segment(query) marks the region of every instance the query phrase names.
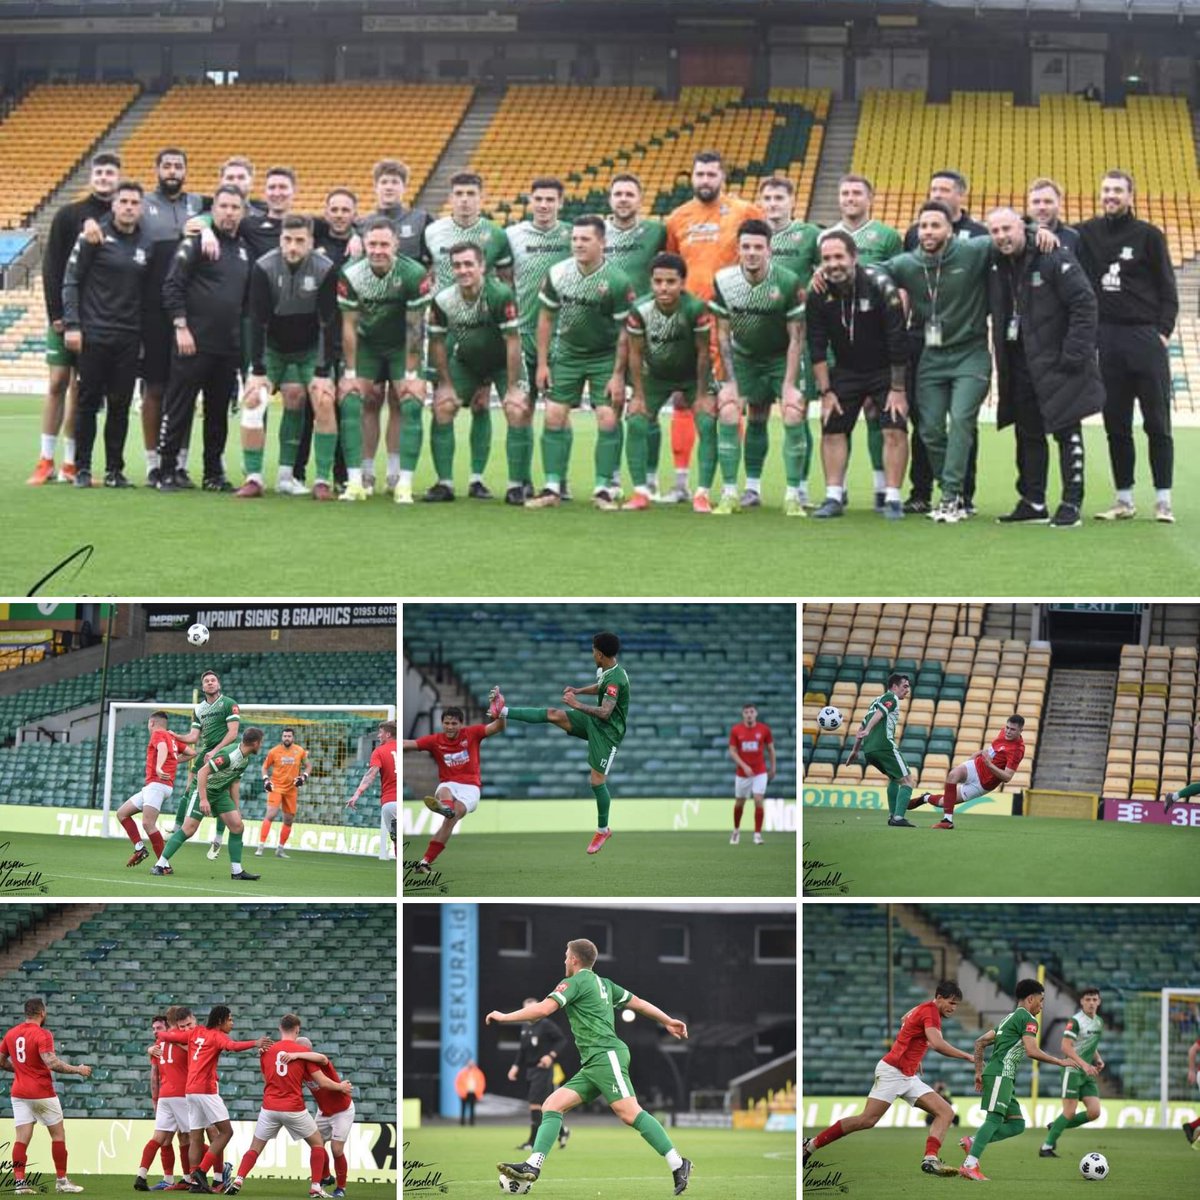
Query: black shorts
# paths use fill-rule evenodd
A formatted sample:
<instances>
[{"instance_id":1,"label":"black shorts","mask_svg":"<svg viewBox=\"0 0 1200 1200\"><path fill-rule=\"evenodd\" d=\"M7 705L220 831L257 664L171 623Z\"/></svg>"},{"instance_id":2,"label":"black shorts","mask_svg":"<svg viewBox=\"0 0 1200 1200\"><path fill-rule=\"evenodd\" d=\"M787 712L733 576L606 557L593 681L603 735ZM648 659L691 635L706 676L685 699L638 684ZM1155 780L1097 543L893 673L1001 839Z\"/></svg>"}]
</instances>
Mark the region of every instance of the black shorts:
<instances>
[{"instance_id":1,"label":"black shorts","mask_svg":"<svg viewBox=\"0 0 1200 1200\"><path fill-rule=\"evenodd\" d=\"M822 427L822 435L847 434L853 429L864 403L869 400L873 401L878 415L878 422L881 429L892 429L907 430L907 418L895 416L885 410L884 406L887 398L887 389L880 391L849 397L838 394L839 404L842 410L841 415L833 413Z\"/></svg>"},{"instance_id":2,"label":"black shorts","mask_svg":"<svg viewBox=\"0 0 1200 1200\"><path fill-rule=\"evenodd\" d=\"M172 353L175 342L173 324L161 310L144 316L142 336L142 347L139 374L145 384L152 386L165 386L169 377Z\"/></svg>"},{"instance_id":3,"label":"black shorts","mask_svg":"<svg viewBox=\"0 0 1200 1200\"><path fill-rule=\"evenodd\" d=\"M540 1105L549 1097L553 1090L553 1068L542 1069L534 1068L525 1072L528 1085L527 1094L528 1103L532 1105Z\"/></svg>"}]
</instances>

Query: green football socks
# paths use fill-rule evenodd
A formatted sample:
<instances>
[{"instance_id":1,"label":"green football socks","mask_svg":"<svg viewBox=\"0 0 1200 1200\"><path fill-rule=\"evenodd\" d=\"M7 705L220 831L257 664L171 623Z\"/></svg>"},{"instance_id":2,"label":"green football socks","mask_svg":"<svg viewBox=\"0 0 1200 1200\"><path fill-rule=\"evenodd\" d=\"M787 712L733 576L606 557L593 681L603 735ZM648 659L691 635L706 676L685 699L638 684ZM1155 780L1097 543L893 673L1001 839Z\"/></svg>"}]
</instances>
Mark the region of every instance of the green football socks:
<instances>
[{"instance_id":1,"label":"green football socks","mask_svg":"<svg viewBox=\"0 0 1200 1200\"><path fill-rule=\"evenodd\" d=\"M666 1156L673 1148L673 1143L660 1122L649 1112L642 1110L634 1121L632 1126L653 1149L662 1156Z\"/></svg>"},{"instance_id":2,"label":"green football socks","mask_svg":"<svg viewBox=\"0 0 1200 1200\"><path fill-rule=\"evenodd\" d=\"M878 471L884 471L883 449L884 445L883 433L878 416L867 419L868 452L873 470Z\"/></svg>"},{"instance_id":3,"label":"green football socks","mask_svg":"<svg viewBox=\"0 0 1200 1200\"><path fill-rule=\"evenodd\" d=\"M608 823L611 800L611 796L606 784L591 787L596 800L598 817L597 824L597 829L604 829L608 827Z\"/></svg>"},{"instance_id":4,"label":"green football socks","mask_svg":"<svg viewBox=\"0 0 1200 1200\"><path fill-rule=\"evenodd\" d=\"M697 458L698 472L697 476L698 486L707 489L712 487L716 474L718 446L717 419L715 415L697 410L694 415L698 444Z\"/></svg>"},{"instance_id":5,"label":"green football socks","mask_svg":"<svg viewBox=\"0 0 1200 1200\"><path fill-rule=\"evenodd\" d=\"M571 435L569 426L561 429L543 428L542 443L543 466L547 483L560 483L565 477L569 460Z\"/></svg>"},{"instance_id":6,"label":"green football socks","mask_svg":"<svg viewBox=\"0 0 1200 1200\"><path fill-rule=\"evenodd\" d=\"M532 465L534 446L532 426L525 426L509 426L506 441L506 452L509 481L516 483L532 483Z\"/></svg>"},{"instance_id":7,"label":"green football socks","mask_svg":"<svg viewBox=\"0 0 1200 1200\"><path fill-rule=\"evenodd\" d=\"M564 1115L558 1112L544 1110L534 1143L533 1153L545 1157L549 1152L558 1138ZM540 1162L534 1165L540 1166Z\"/></svg>"},{"instance_id":8,"label":"green football socks","mask_svg":"<svg viewBox=\"0 0 1200 1200\"><path fill-rule=\"evenodd\" d=\"M721 422L717 428L717 452L724 485L736 488L738 479L741 457L741 445L738 425Z\"/></svg>"},{"instance_id":9,"label":"green football socks","mask_svg":"<svg viewBox=\"0 0 1200 1200\"><path fill-rule=\"evenodd\" d=\"M481 475L485 472L490 455L492 439L492 415L490 409L479 411L472 409L470 435L471 471L473 475Z\"/></svg>"},{"instance_id":10,"label":"green football socks","mask_svg":"<svg viewBox=\"0 0 1200 1200\"><path fill-rule=\"evenodd\" d=\"M755 479L761 478L769 450L769 434L766 420L755 420L750 417L746 421L745 442L745 468L747 477Z\"/></svg>"},{"instance_id":11,"label":"green football socks","mask_svg":"<svg viewBox=\"0 0 1200 1200\"><path fill-rule=\"evenodd\" d=\"M362 398L360 392L350 390L338 405L338 419L345 463L357 466L362 460Z\"/></svg>"},{"instance_id":12,"label":"green football socks","mask_svg":"<svg viewBox=\"0 0 1200 1200\"><path fill-rule=\"evenodd\" d=\"M164 848L163 857L169 860L184 843L187 839L181 825L177 827L168 840Z\"/></svg>"},{"instance_id":13,"label":"green football socks","mask_svg":"<svg viewBox=\"0 0 1200 1200\"><path fill-rule=\"evenodd\" d=\"M627 420L626 456L631 482L634 487L645 486L647 477L647 465L649 422L646 414L633 414Z\"/></svg>"},{"instance_id":14,"label":"green football socks","mask_svg":"<svg viewBox=\"0 0 1200 1200\"><path fill-rule=\"evenodd\" d=\"M241 865L243 850L243 833L230 833L229 842L229 852L231 863L239 866Z\"/></svg>"},{"instance_id":15,"label":"green football socks","mask_svg":"<svg viewBox=\"0 0 1200 1200\"><path fill-rule=\"evenodd\" d=\"M336 454L337 434L333 432L322 432L314 431L312 440L315 463L315 479L327 482L332 480Z\"/></svg>"},{"instance_id":16,"label":"green football socks","mask_svg":"<svg viewBox=\"0 0 1200 1200\"><path fill-rule=\"evenodd\" d=\"M285 405L282 412L279 438L280 442L279 457L280 466L292 467L295 463L303 427L303 410L299 408L292 409Z\"/></svg>"},{"instance_id":17,"label":"green football socks","mask_svg":"<svg viewBox=\"0 0 1200 1200\"><path fill-rule=\"evenodd\" d=\"M455 449L455 433L453 421L442 423L435 420L430 431L430 443L436 476L439 481L453 481L453 461Z\"/></svg>"},{"instance_id":18,"label":"green football socks","mask_svg":"<svg viewBox=\"0 0 1200 1200\"><path fill-rule=\"evenodd\" d=\"M407 395L401 402L402 425L400 435L400 465L402 470L415 471L419 461L423 438L423 429L422 425L423 407L420 401ZM346 459L348 463L358 461L346 451Z\"/></svg>"},{"instance_id":19,"label":"green football socks","mask_svg":"<svg viewBox=\"0 0 1200 1200\"><path fill-rule=\"evenodd\" d=\"M247 476L254 475L261 476L263 471L264 457L264 448L253 449L243 448L243 455L244 471Z\"/></svg>"},{"instance_id":20,"label":"green football socks","mask_svg":"<svg viewBox=\"0 0 1200 1200\"><path fill-rule=\"evenodd\" d=\"M1079 1112L1073 1117L1068 1119L1061 1112L1051 1125L1044 1144L1053 1148L1056 1144L1058 1139L1066 1129L1078 1127L1086 1123L1091 1119L1087 1112L1084 1110Z\"/></svg>"},{"instance_id":21,"label":"green football socks","mask_svg":"<svg viewBox=\"0 0 1200 1200\"><path fill-rule=\"evenodd\" d=\"M594 487L608 489L611 485L612 476L619 466L621 447L621 438L619 426L607 430L598 428L594 459Z\"/></svg>"},{"instance_id":22,"label":"green football socks","mask_svg":"<svg viewBox=\"0 0 1200 1200\"><path fill-rule=\"evenodd\" d=\"M811 436L807 420L793 424L784 425L784 460L786 483L788 487L799 487L807 477L811 452Z\"/></svg>"}]
</instances>

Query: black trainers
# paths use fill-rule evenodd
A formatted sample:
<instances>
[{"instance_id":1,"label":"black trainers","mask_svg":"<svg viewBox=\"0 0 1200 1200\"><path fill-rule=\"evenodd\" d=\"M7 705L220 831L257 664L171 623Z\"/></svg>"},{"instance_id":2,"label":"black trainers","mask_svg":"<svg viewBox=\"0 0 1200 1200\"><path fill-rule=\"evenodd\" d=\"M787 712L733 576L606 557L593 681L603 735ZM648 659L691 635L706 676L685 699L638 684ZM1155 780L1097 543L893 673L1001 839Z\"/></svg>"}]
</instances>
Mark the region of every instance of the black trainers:
<instances>
[{"instance_id":1,"label":"black trainers","mask_svg":"<svg viewBox=\"0 0 1200 1200\"><path fill-rule=\"evenodd\" d=\"M1169 813L1173 804L1177 802L1179 798L1177 792L1166 792L1163 797L1164 809L1164 815Z\"/></svg>"},{"instance_id":2,"label":"black trainers","mask_svg":"<svg viewBox=\"0 0 1200 1200\"><path fill-rule=\"evenodd\" d=\"M468 497L472 499L483 500L491 500L495 498L493 494L483 481L477 480L469 483L468 493Z\"/></svg>"},{"instance_id":3,"label":"black trainers","mask_svg":"<svg viewBox=\"0 0 1200 1200\"><path fill-rule=\"evenodd\" d=\"M223 475L220 476L208 477L203 480L203 490L211 492L230 493L235 490L231 482Z\"/></svg>"},{"instance_id":4,"label":"black trainers","mask_svg":"<svg viewBox=\"0 0 1200 1200\"><path fill-rule=\"evenodd\" d=\"M1196 1131L1192 1129L1189 1123L1185 1121L1182 1124L1182 1130L1189 1145L1195 1141Z\"/></svg>"},{"instance_id":5,"label":"black trainers","mask_svg":"<svg viewBox=\"0 0 1200 1200\"><path fill-rule=\"evenodd\" d=\"M86 469L79 469L76 474L73 486L77 488L88 488L92 487L92 475L90 471Z\"/></svg>"},{"instance_id":6,"label":"black trainers","mask_svg":"<svg viewBox=\"0 0 1200 1200\"><path fill-rule=\"evenodd\" d=\"M1039 1157L1044 1158L1057 1158L1059 1157L1053 1148L1048 1148L1044 1146L1039 1149Z\"/></svg>"},{"instance_id":7,"label":"black trainers","mask_svg":"<svg viewBox=\"0 0 1200 1200\"><path fill-rule=\"evenodd\" d=\"M146 486L151 487L157 487L161 481L162 477L160 468L156 467L148 469L146 480Z\"/></svg>"},{"instance_id":8,"label":"black trainers","mask_svg":"<svg viewBox=\"0 0 1200 1200\"><path fill-rule=\"evenodd\" d=\"M1082 525L1082 519L1079 507L1064 502L1060 504L1053 517L1049 522L1051 526L1063 528L1076 527Z\"/></svg>"},{"instance_id":9,"label":"black trainers","mask_svg":"<svg viewBox=\"0 0 1200 1200\"><path fill-rule=\"evenodd\" d=\"M424 494L422 498L424 502L451 502L455 500L455 495L452 487L444 483L439 482L429 488Z\"/></svg>"},{"instance_id":10,"label":"black trainers","mask_svg":"<svg viewBox=\"0 0 1200 1200\"><path fill-rule=\"evenodd\" d=\"M675 1169L672 1173L674 1184L674 1194L679 1195L686 1191L692 1169L692 1164L690 1160L684 1158L679 1168Z\"/></svg>"},{"instance_id":11,"label":"black trainers","mask_svg":"<svg viewBox=\"0 0 1200 1200\"><path fill-rule=\"evenodd\" d=\"M195 484L185 468L179 468L174 472L173 481L175 487L181 490L191 490L195 489Z\"/></svg>"},{"instance_id":12,"label":"black trainers","mask_svg":"<svg viewBox=\"0 0 1200 1200\"><path fill-rule=\"evenodd\" d=\"M762 502L760 492L748 488L741 494L740 501L741 507L746 508L760 507Z\"/></svg>"},{"instance_id":13,"label":"black trainers","mask_svg":"<svg viewBox=\"0 0 1200 1200\"><path fill-rule=\"evenodd\" d=\"M133 1190L140 1191L149 1191L150 1189L146 1178L140 1176L136 1176L133 1185Z\"/></svg>"},{"instance_id":14,"label":"black trainers","mask_svg":"<svg viewBox=\"0 0 1200 1200\"><path fill-rule=\"evenodd\" d=\"M104 480L104 486L110 488L131 488L135 486L121 471L107 471Z\"/></svg>"},{"instance_id":15,"label":"black trainers","mask_svg":"<svg viewBox=\"0 0 1200 1200\"><path fill-rule=\"evenodd\" d=\"M889 817L888 825L892 827L917 827L906 819L902 818Z\"/></svg>"},{"instance_id":16,"label":"black trainers","mask_svg":"<svg viewBox=\"0 0 1200 1200\"><path fill-rule=\"evenodd\" d=\"M803 1141L802 1146L803 1156L802 1165L805 1165L813 1152L813 1138L808 1138Z\"/></svg>"},{"instance_id":17,"label":"black trainers","mask_svg":"<svg viewBox=\"0 0 1200 1200\"><path fill-rule=\"evenodd\" d=\"M560 1129L560 1133L558 1141L559 1150L565 1149L567 1142L571 1135L571 1131L567 1126L562 1126Z\"/></svg>"},{"instance_id":18,"label":"black trainers","mask_svg":"<svg viewBox=\"0 0 1200 1200\"><path fill-rule=\"evenodd\" d=\"M236 881L257 881L261 879L260 875L244 871L237 873L231 873L231 878Z\"/></svg>"},{"instance_id":19,"label":"black trainers","mask_svg":"<svg viewBox=\"0 0 1200 1200\"><path fill-rule=\"evenodd\" d=\"M885 491L876 490L874 494L873 512L882 513L885 511L885 505L886 495Z\"/></svg>"},{"instance_id":20,"label":"black trainers","mask_svg":"<svg viewBox=\"0 0 1200 1200\"><path fill-rule=\"evenodd\" d=\"M1012 511L996 518L996 522L1002 524L1019 523L1046 524L1050 522L1050 514L1045 506L1036 507L1021 498Z\"/></svg>"},{"instance_id":21,"label":"black trainers","mask_svg":"<svg viewBox=\"0 0 1200 1200\"><path fill-rule=\"evenodd\" d=\"M828 497L811 515L815 518L824 519L840 517L844 515L844 506L842 502L832 497Z\"/></svg>"},{"instance_id":22,"label":"black trainers","mask_svg":"<svg viewBox=\"0 0 1200 1200\"><path fill-rule=\"evenodd\" d=\"M903 505L903 510L906 514L919 515L923 515L927 514L931 511L932 507L930 500L926 498L920 498L915 496L911 496Z\"/></svg>"},{"instance_id":23,"label":"black trainers","mask_svg":"<svg viewBox=\"0 0 1200 1200\"><path fill-rule=\"evenodd\" d=\"M514 506L523 506L526 498L525 485L516 485L507 489L505 495L505 503Z\"/></svg>"},{"instance_id":24,"label":"black trainers","mask_svg":"<svg viewBox=\"0 0 1200 1200\"><path fill-rule=\"evenodd\" d=\"M425 862L422 860L415 865L414 873L420 875L425 875L431 873L432 868L430 864Z\"/></svg>"},{"instance_id":25,"label":"black trainers","mask_svg":"<svg viewBox=\"0 0 1200 1200\"><path fill-rule=\"evenodd\" d=\"M173 869L170 865L162 866L155 864L151 870L151 874L155 876L164 876L173 874Z\"/></svg>"},{"instance_id":26,"label":"black trainers","mask_svg":"<svg viewBox=\"0 0 1200 1200\"><path fill-rule=\"evenodd\" d=\"M497 1163L497 1168L501 1174L508 1178L525 1182L535 1182L540 1174L540 1169L532 1166L529 1162L515 1163L502 1163Z\"/></svg>"},{"instance_id":27,"label":"black trainers","mask_svg":"<svg viewBox=\"0 0 1200 1200\"><path fill-rule=\"evenodd\" d=\"M927 791L917 795L911 796L908 805L908 809L911 810L931 801L933 794Z\"/></svg>"}]
</instances>

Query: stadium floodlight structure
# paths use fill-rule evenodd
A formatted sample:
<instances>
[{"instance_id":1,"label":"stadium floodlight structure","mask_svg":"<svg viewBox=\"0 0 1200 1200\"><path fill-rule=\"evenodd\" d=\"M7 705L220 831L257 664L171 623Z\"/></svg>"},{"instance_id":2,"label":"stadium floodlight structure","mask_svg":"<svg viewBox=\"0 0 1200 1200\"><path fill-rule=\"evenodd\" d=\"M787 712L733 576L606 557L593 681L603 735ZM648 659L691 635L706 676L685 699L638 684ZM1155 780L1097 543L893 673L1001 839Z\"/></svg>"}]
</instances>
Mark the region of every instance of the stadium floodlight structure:
<instances>
[{"instance_id":1,"label":"stadium floodlight structure","mask_svg":"<svg viewBox=\"0 0 1200 1200\"><path fill-rule=\"evenodd\" d=\"M1188 1047L1200 1036L1200 986L1168 986L1155 991L1138 992L1126 995L1124 1016L1125 1056L1123 1065L1124 1095L1132 1099L1148 1100L1157 1095L1159 1099L1158 1126L1163 1129L1170 1128L1170 1105L1194 1105L1194 1093L1186 1083Z\"/></svg>"},{"instance_id":2,"label":"stadium floodlight structure","mask_svg":"<svg viewBox=\"0 0 1200 1200\"><path fill-rule=\"evenodd\" d=\"M264 756L286 726L294 729L296 741L306 749L313 771L307 784L299 790L299 822L321 827L317 845L306 846L304 837L289 843L289 849L311 849L344 854L376 853L382 861L389 857L390 831L380 818L377 830L347 826L344 819L346 801L367 769L379 723L396 720L396 705L238 705L241 727L260 726L265 734L262 751L253 761L244 778L257 786ZM147 738L145 722L155 711L165 711L171 718L191 720L194 704L115 700L108 703L103 792L102 837L115 836L121 830L112 828L110 813L141 785ZM182 791L187 764L181 759L176 788L163 814L169 826ZM368 814L374 801L370 792L359 800L359 810ZM243 814L247 789L243 781Z\"/></svg>"}]
</instances>

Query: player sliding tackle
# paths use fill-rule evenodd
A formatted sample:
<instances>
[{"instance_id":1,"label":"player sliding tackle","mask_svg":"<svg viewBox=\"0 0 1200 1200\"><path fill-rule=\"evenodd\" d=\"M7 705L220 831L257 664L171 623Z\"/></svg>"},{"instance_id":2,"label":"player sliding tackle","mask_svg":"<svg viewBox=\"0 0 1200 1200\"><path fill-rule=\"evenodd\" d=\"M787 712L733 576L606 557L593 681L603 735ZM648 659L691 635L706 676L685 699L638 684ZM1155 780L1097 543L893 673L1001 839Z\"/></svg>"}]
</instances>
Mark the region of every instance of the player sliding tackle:
<instances>
[{"instance_id":1,"label":"player sliding tackle","mask_svg":"<svg viewBox=\"0 0 1200 1200\"><path fill-rule=\"evenodd\" d=\"M529 723L552 723L572 736L587 740L590 782L597 804L597 830L587 849L588 854L596 854L612 835L608 825L611 797L607 785L607 777L626 730L629 694L628 676L616 660L620 649L620 638L612 632L599 632L593 639L593 655L597 668L597 683L584 688L565 687L562 700L570 712L554 708L508 707L498 686L490 690L488 716ZM582 703L577 697L598 694L604 696L599 707Z\"/></svg>"},{"instance_id":2,"label":"player sliding tackle","mask_svg":"<svg viewBox=\"0 0 1200 1200\"><path fill-rule=\"evenodd\" d=\"M592 969L598 954L595 944L586 939L575 939L566 944L565 977L544 1000L507 1013L492 1010L484 1023L517 1023L536 1020L565 1008L581 1059L581 1069L542 1103L543 1115L529 1159L522 1163L498 1163L498 1170L509 1179L530 1182L536 1181L562 1126L563 1113L602 1096L622 1122L633 1127L666 1161L672 1172L675 1196L686 1191L692 1167L691 1161L681 1157L660 1122L639 1106L629 1073L629 1047L614 1032L614 1013L619 1006L657 1021L676 1039L687 1040L687 1025L609 980L597 976Z\"/></svg>"}]
</instances>

